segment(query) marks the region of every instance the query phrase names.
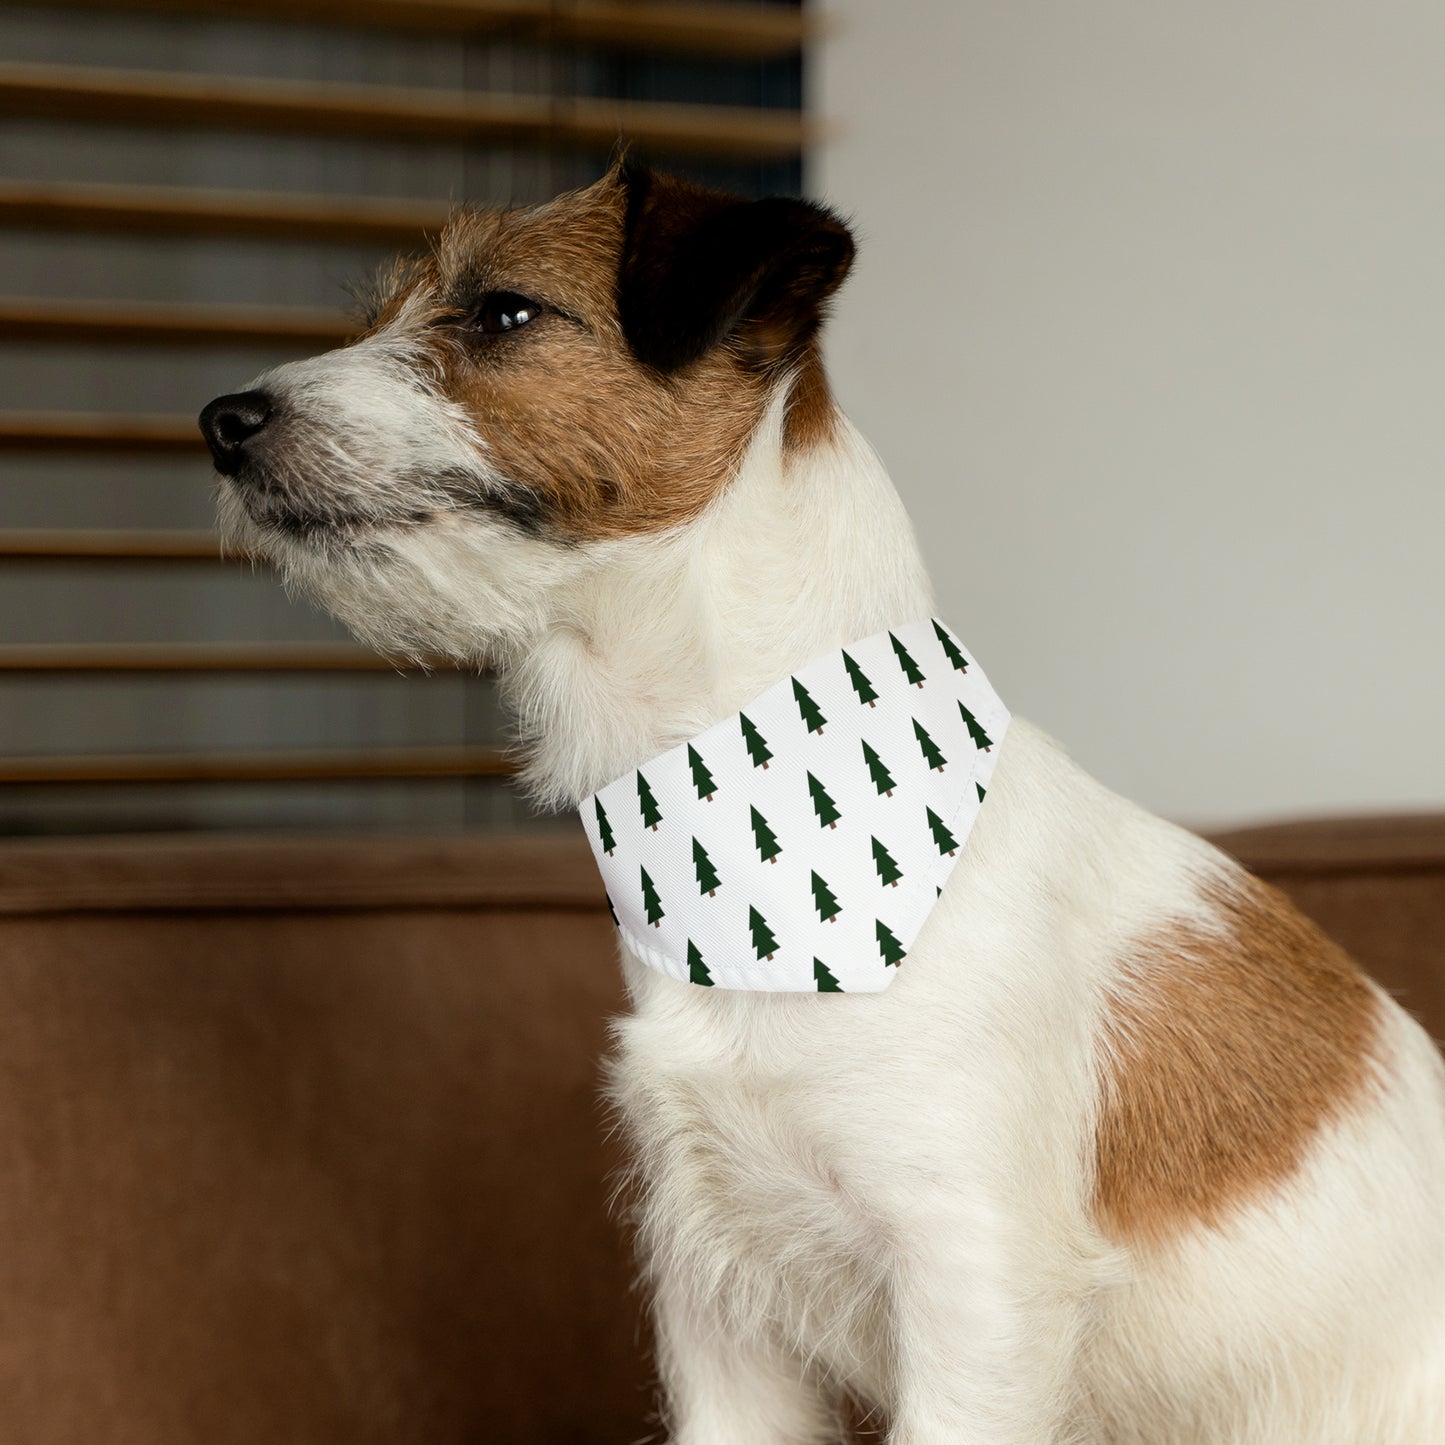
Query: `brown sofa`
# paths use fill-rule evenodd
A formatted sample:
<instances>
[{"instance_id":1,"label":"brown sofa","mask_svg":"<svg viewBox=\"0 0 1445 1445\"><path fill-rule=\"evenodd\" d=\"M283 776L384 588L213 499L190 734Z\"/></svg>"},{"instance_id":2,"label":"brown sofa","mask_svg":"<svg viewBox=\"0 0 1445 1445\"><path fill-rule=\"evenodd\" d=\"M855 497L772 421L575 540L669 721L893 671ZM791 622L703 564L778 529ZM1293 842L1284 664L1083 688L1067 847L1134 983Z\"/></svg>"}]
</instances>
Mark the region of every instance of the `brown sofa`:
<instances>
[{"instance_id":1,"label":"brown sofa","mask_svg":"<svg viewBox=\"0 0 1445 1445\"><path fill-rule=\"evenodd\" d=\"M596 1093L608 1016L622 1004L609 920L580 836L422 840L171 838L0 843L0 1439L31 1445L343 1445L584 1445L636 1442L655 1429L644 1329L624 1245L605 1208L612 1155ZM1440 1034L1445 1033L1445 817L1307 823L1235 832L1219 840L1289 892Z\"/></svg>"}]
</instances>

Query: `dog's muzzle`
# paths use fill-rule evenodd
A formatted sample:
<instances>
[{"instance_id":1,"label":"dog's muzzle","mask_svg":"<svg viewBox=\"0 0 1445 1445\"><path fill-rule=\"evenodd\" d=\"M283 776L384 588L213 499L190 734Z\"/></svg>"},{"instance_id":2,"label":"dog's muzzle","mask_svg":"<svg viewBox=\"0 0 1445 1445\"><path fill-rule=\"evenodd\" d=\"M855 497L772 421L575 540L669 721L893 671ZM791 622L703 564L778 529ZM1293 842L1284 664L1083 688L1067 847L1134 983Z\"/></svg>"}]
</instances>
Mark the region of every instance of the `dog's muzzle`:
<instances>
[{"instance_id":1,"label":"dog's muzzle","mask_svg":"<svg viewBox=\"0 0 1445 1445\"><path fill-rule=\"evenodd\" d=\"M238 474L247 461L247 445L265 429L273 414L274 406L272 398L263 391L248 391L241 393L224 395L210 402L199 414L199 426L214 460L216 471L230 478Z\"/></svg>"}]
</instances>

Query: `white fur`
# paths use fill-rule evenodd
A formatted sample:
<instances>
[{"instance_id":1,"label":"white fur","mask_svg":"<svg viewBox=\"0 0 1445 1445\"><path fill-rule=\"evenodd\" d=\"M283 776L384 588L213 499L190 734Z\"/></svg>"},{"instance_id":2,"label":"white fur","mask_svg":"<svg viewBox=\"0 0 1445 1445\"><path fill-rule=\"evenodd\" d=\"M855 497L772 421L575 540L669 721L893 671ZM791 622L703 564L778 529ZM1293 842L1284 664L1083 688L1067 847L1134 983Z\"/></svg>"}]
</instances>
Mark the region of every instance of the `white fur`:
<instances>
[{"instance_id":1,"label":"white fur","mask_svg":"<svg viewBox=\"0 0 1445 1445\"><path fill-rule=\"evenodd\" d=\"M618 1023L612 1090L637 1152L643 1249L654 1291L668 1416L675 1445L796 1445L833 1440L844 1389L879 1405L895 1445L1425 1445L1445 1440L1445 1073L1424 1034L1388 1001L1381 1097L1320 1135L1305 1166L1281 1193L1241 1208L1224 1229L1197 1228L1160 1253L1133 1253L1106 1240L1090 1213L1102 1003L1131 941L1170 919L1210 920L1200 889L1233 868L1209 846L1106 792L1030 725L1015 719L968 849L894 985L884 994L854 997L733 994L676 983L623 957L634 1012ZM359 554L258 534L233 507L231 522L373 643L495 661L521 724L532 786L548 801L575 803L605 782L736 710L780 676L830 649L931 611L930 588L904 512L876 456L846 423L833 443L785 461L779 395L731 486L699 520L671 535L564 548L471 513L381 535ZM270 385L338 407L353 376L332 358L275 374ZM423 387L396 401L426 437L449 436Z\"/></svg>"}]
</instances>

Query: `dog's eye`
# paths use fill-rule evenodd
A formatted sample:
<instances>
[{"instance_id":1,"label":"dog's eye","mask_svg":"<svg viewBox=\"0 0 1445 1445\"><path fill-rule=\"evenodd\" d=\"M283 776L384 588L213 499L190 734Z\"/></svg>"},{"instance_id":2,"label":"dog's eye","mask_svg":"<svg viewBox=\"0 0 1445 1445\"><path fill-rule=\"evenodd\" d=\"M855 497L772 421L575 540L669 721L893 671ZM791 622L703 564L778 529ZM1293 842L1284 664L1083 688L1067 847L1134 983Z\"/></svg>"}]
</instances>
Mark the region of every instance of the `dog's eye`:
<instances>
[{"instance_id":1,"label":"dog's eye","mask_svg":"<svg viewBox=\"0 0 1445 1445\"><path fill-rule=\"evenodd\" d=\"M486 294L473 314L472 320L477 329L486 334L498 334L516 329L535 319L543 309L540 304L520 294L506 291L499 291Z\"/></svg>"}]
</instances>

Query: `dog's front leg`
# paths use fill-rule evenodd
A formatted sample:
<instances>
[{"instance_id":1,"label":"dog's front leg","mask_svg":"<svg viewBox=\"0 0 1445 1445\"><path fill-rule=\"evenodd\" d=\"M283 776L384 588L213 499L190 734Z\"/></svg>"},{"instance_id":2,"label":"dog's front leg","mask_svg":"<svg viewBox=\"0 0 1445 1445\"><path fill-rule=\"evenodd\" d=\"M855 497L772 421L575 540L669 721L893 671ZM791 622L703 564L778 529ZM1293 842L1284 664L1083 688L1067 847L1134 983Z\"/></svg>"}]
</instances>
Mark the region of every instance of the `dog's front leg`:
<instances>
[{"instance_id":1,"label":"dog's front leg","mask_svg":"<svg viewBox=\"0 0 1445 1445\"><path fill-rule=\"evenodd\" d=\"M1077 1353L1080 1306L1057 1281L1045 1281L1029 1271L1019 1251L996 1251L985 1244L988 1228L976 1220L935 1221L921 1244L916 1235L895 1273L893 1310L894 1384L889 1445L1086 1445L1093 1437L1077 1414L1075 1393L1071 1388Z\"/></svg>"},{"instance_id":2,"label":"dog's front leg","mask_svg":"<svg viewBox=\"0 0 1445 1445\"><path fill-rule=\"evenodd\" d=\"M762 1339L742 1338L711 1306L690 1299L676 1281L661 1280L654 1303L659 1365L670 1445L834 1445L842 1438L838 1410L809 1375L802 1360Z\"/></svg>"}]
</instances>

